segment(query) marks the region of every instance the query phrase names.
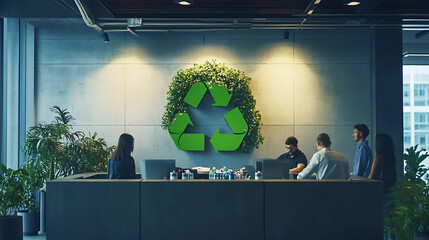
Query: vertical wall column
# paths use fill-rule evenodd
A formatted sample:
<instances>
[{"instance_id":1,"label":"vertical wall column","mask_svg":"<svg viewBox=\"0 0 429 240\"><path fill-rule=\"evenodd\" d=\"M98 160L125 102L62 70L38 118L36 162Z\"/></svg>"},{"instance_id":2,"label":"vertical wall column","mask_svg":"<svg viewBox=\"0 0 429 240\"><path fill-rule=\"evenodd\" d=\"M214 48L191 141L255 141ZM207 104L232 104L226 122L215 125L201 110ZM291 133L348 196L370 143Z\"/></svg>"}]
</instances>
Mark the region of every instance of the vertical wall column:
<instances>
[{"instance_id":1,"label":"vertical wall column","mask_svg":"<svg viewBox=\"0 0 429 240\"><path fill-rule=\"evenodd\" d=\"M20 62L19 97L19 134L18 143L20 147L26 142L26 133L29 127L34 126L35 122L35 108L34 93L35 55L35 30L33 26L24 21L20 21ZM19 152L19 167L25 162L25 156L24 152L20 150Z\"/></svg>"},{"instance_id":2,"label":"vertical wall column","mask_svg":"<svg viewBox=\"0 0 429 240\"><path fill-rule=\"evenodd\" d=\"M378 29L373 31L372 36L373 50L372 63L373 97L373 121L373 141L377 133L388 133L393 139L395 146L397 165L397 172L399 177L403 175L403 79L402 33L402 29Z\"/></svg>"},{"instance_id":3,"label":"vertical wall column","mask_svg":"<svg viewBox=\"0 0 429 240\"><path fill-rule=\"evenodd\" d=\"M6 114L3 116L4 122L4 130L3 134L5 138L6 165L11 168L18 168L18 148L19 116L18 107L19 109L19 19L4 19L4 39L3 75L3 91L4 99L3 106L4 110L2 114Z\"/></svg>"},{"instance_id":4,"label":"vertical wall column","mask_svg":"<svg viewBox=\"0 0 429 240\"><path fill-rule=\"evenodd\" d=\"M4 164L6 164L6 140L4 132L5 127L4 123L5 123L4 115L5 117L4 110L4 103L3 84L4 80L3 76L3 36L4 22L3 18L0 18L0 162Z\"/></svg>"},{"instance_id":5,"label":"vertical wall column","mask_svg":"<svg viewBox=\"0 0 429 240\"><path fill-rule=\"evenodd\" d=\"M2 132L1 141L2 157L6 159L6 165L11 168L17 168L22 164L25 159L24 155L19 148L25 141L26 126L28 121L26 117L29 108L34 109L34 104L27 107L27 102L30 100L26 94L29 93L29 97L34 99L34 27L18 19L6 18L3 24L3 57L2 100Z\"/></svg>"}]
</instances>

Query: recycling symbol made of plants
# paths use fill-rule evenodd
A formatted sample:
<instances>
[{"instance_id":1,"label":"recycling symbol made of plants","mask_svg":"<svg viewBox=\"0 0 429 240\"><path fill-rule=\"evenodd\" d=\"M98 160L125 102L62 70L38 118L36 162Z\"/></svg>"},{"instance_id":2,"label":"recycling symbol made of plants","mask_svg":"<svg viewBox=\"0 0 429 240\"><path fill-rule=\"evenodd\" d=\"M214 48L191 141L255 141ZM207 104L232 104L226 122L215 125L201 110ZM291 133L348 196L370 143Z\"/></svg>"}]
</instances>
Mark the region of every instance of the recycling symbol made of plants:
<instances>
[{"instance_id":1,"label":"recycling symbol made of plants","mask_svg":"<svg viewBox=\"0 0 429 240\"><path fill-rule=\"evenodd\" d=\"M245 136L248 130L248 126L243 116L238 107L236 107L224 115L225 119L233 133L231 134L221 134L218 127L214 134L210 139L210 142L216 151L234 151L239 147ZM205 143L205 135L200 133L184 133L186 128L188 125L195 126L194 125L188 113L177 113L168 128L169 133L178 149L189 151L204 151ZM217 83L201 82L193 84L185 97L183 101L195 108L197 108L208 89L215 102L212 106L223 107L227 107L233 94L228 93L227 88Z\"/></svg>"}]
</instances>

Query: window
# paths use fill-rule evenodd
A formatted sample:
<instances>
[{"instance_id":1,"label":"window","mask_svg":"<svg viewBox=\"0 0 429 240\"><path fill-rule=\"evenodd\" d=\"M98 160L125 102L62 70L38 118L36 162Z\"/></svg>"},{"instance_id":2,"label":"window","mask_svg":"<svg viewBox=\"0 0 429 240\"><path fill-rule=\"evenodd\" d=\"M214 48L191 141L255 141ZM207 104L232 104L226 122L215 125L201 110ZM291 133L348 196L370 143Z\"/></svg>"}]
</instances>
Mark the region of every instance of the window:
<instances>
[{"instance_id":1,"label":"window","mask_svg":"<svg viewBox=\"0 0 429 240\"><path fill-rule=\"evenodd\" d=\"M404 111L403 115L404 139L404 150L410 147L418 144L419 146L429 150L429 66L420 65L416 66L409 65L405 65L403 69L403 106Z\"/></svg>"},{"instance_id":2,"label":"window","mask_svg":"<svg viewBox=\"0 0 429 240\"><path fill-rule=\"evenodd\" d=\"M404 113L403 122L404 120L404 130L411 130L411 122L410 113Z\"/></svg>"},{"instance_id":3,"label":"window","mask_svg":"<svg viewBox=\"0 0 429 240\"><path fill-rule=\"evenodd\" d=\"M429 84L415 84L414 87L414 105L417 106L429 106ZM429 78L429 75L428 76Z\"/></svg>"},{"instance_id":4,"label":"window","mask_svg":"<svg viewBox=\"0 0 429 240\"><path fill-rule=\"evenodd\" d=\"M404 106L410 106L410 84L404 84L403 87L403 96Z\"/></svg>"}]
</instances>

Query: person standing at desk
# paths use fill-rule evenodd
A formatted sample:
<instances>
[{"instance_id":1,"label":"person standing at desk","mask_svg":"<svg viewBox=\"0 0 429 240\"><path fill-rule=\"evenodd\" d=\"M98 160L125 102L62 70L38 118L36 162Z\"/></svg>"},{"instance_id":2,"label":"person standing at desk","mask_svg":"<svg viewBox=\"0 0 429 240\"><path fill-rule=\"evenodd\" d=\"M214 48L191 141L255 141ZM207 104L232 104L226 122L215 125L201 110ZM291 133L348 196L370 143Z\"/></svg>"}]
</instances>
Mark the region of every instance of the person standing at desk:
<instances>
[{"instance_id":1,"label":"person standing at desk","mask_svg":"<svg viewBox=\"0 0 429 240\"><path fill-rule=\"evenodd\" d=\"M342 153L335 152L330 149L331 142L328 134L322 133L317 136L316 143L318 151L313 156L310 161L308 165L302 172L298 174L297 178L302 179L311 178L313 173L316 173L316 179L348 179L350 175L349 170L348 163L346 158Z\"/></svg>"},{"instance_id":2,"label":"person standing at desk","mask_svg":"<svg viewBox=\"0 0 429 240\"><path fill-rule=\"evenodd\" d=\"M382 133L376 135L376 155L374 159L370 174L368 178L370 179L383 180L383 192L388 195L389 189L394 185L397 179L396 170L396 162L394 150L394 146L392 138L387 134Z\"/></svg>"},{"instance_id":3,"label":"person standing at desk","mask_svg":"<svg viewBox=\"0 0 429 240\"><path fill-rule=\"evenodd\" d=\"M115 149L108 161L107 178L110 179L134 179L136 178L134 158L130 156L134 149L134 139L132 135L125 133L119 137L118 144Z\"/></svg>"},{"instance_id":4,"label":"person standing at desk","mask_svg":"<svg viewBox=\"0 0 429 240\"><path fill-rule=\"evenodd\" d=\"M355 142L358 142L357 149L354 160L354 165L353 174L359 176L364 177L368 177L371 171L373 161L373 157L372 152L370 148L366 139L369 135L369 131L368 127L364 124L356 124L354 127L353 137Z\"/></svg>"},{"instance_id":5,"label":"person standing at desk","mask_svg":"<svg viewBox=\"0 0 429 240\"><path fill-rule=\"evenodd\" d=\"M304 153L298 149L298 140L294 137L292 136L287 138L285 142L286 148L288 152L283 154L276 159L281 160L285 160L290 161L290 163L289 167L294 179L297 179L297 175L307 166L307 159Z\"/></svg>"}]
</instances>

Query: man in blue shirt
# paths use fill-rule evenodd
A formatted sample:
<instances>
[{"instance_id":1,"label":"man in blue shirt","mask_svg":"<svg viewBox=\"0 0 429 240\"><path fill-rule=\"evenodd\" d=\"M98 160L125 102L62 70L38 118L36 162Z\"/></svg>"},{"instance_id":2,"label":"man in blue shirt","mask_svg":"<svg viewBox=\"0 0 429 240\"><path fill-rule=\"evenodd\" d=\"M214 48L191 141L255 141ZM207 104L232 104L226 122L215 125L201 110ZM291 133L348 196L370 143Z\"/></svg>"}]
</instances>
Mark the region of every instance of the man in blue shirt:
<instances>
[{"instance_id":1,"label":"man in blue shirt","mask_svg":"<svg viewBox=\"0 0 429 240\"><path fill-rule=\"evenodd\" d=\"M368 177L371 171L373 161L373 157L372 152L370 148L366 139L369 134L369 128L364 124L356 124L354 127L353 137L355 142L358 142L357 149L354 159L354 165L353 174L359 176Z\"/></svg>"}]
</instances>

